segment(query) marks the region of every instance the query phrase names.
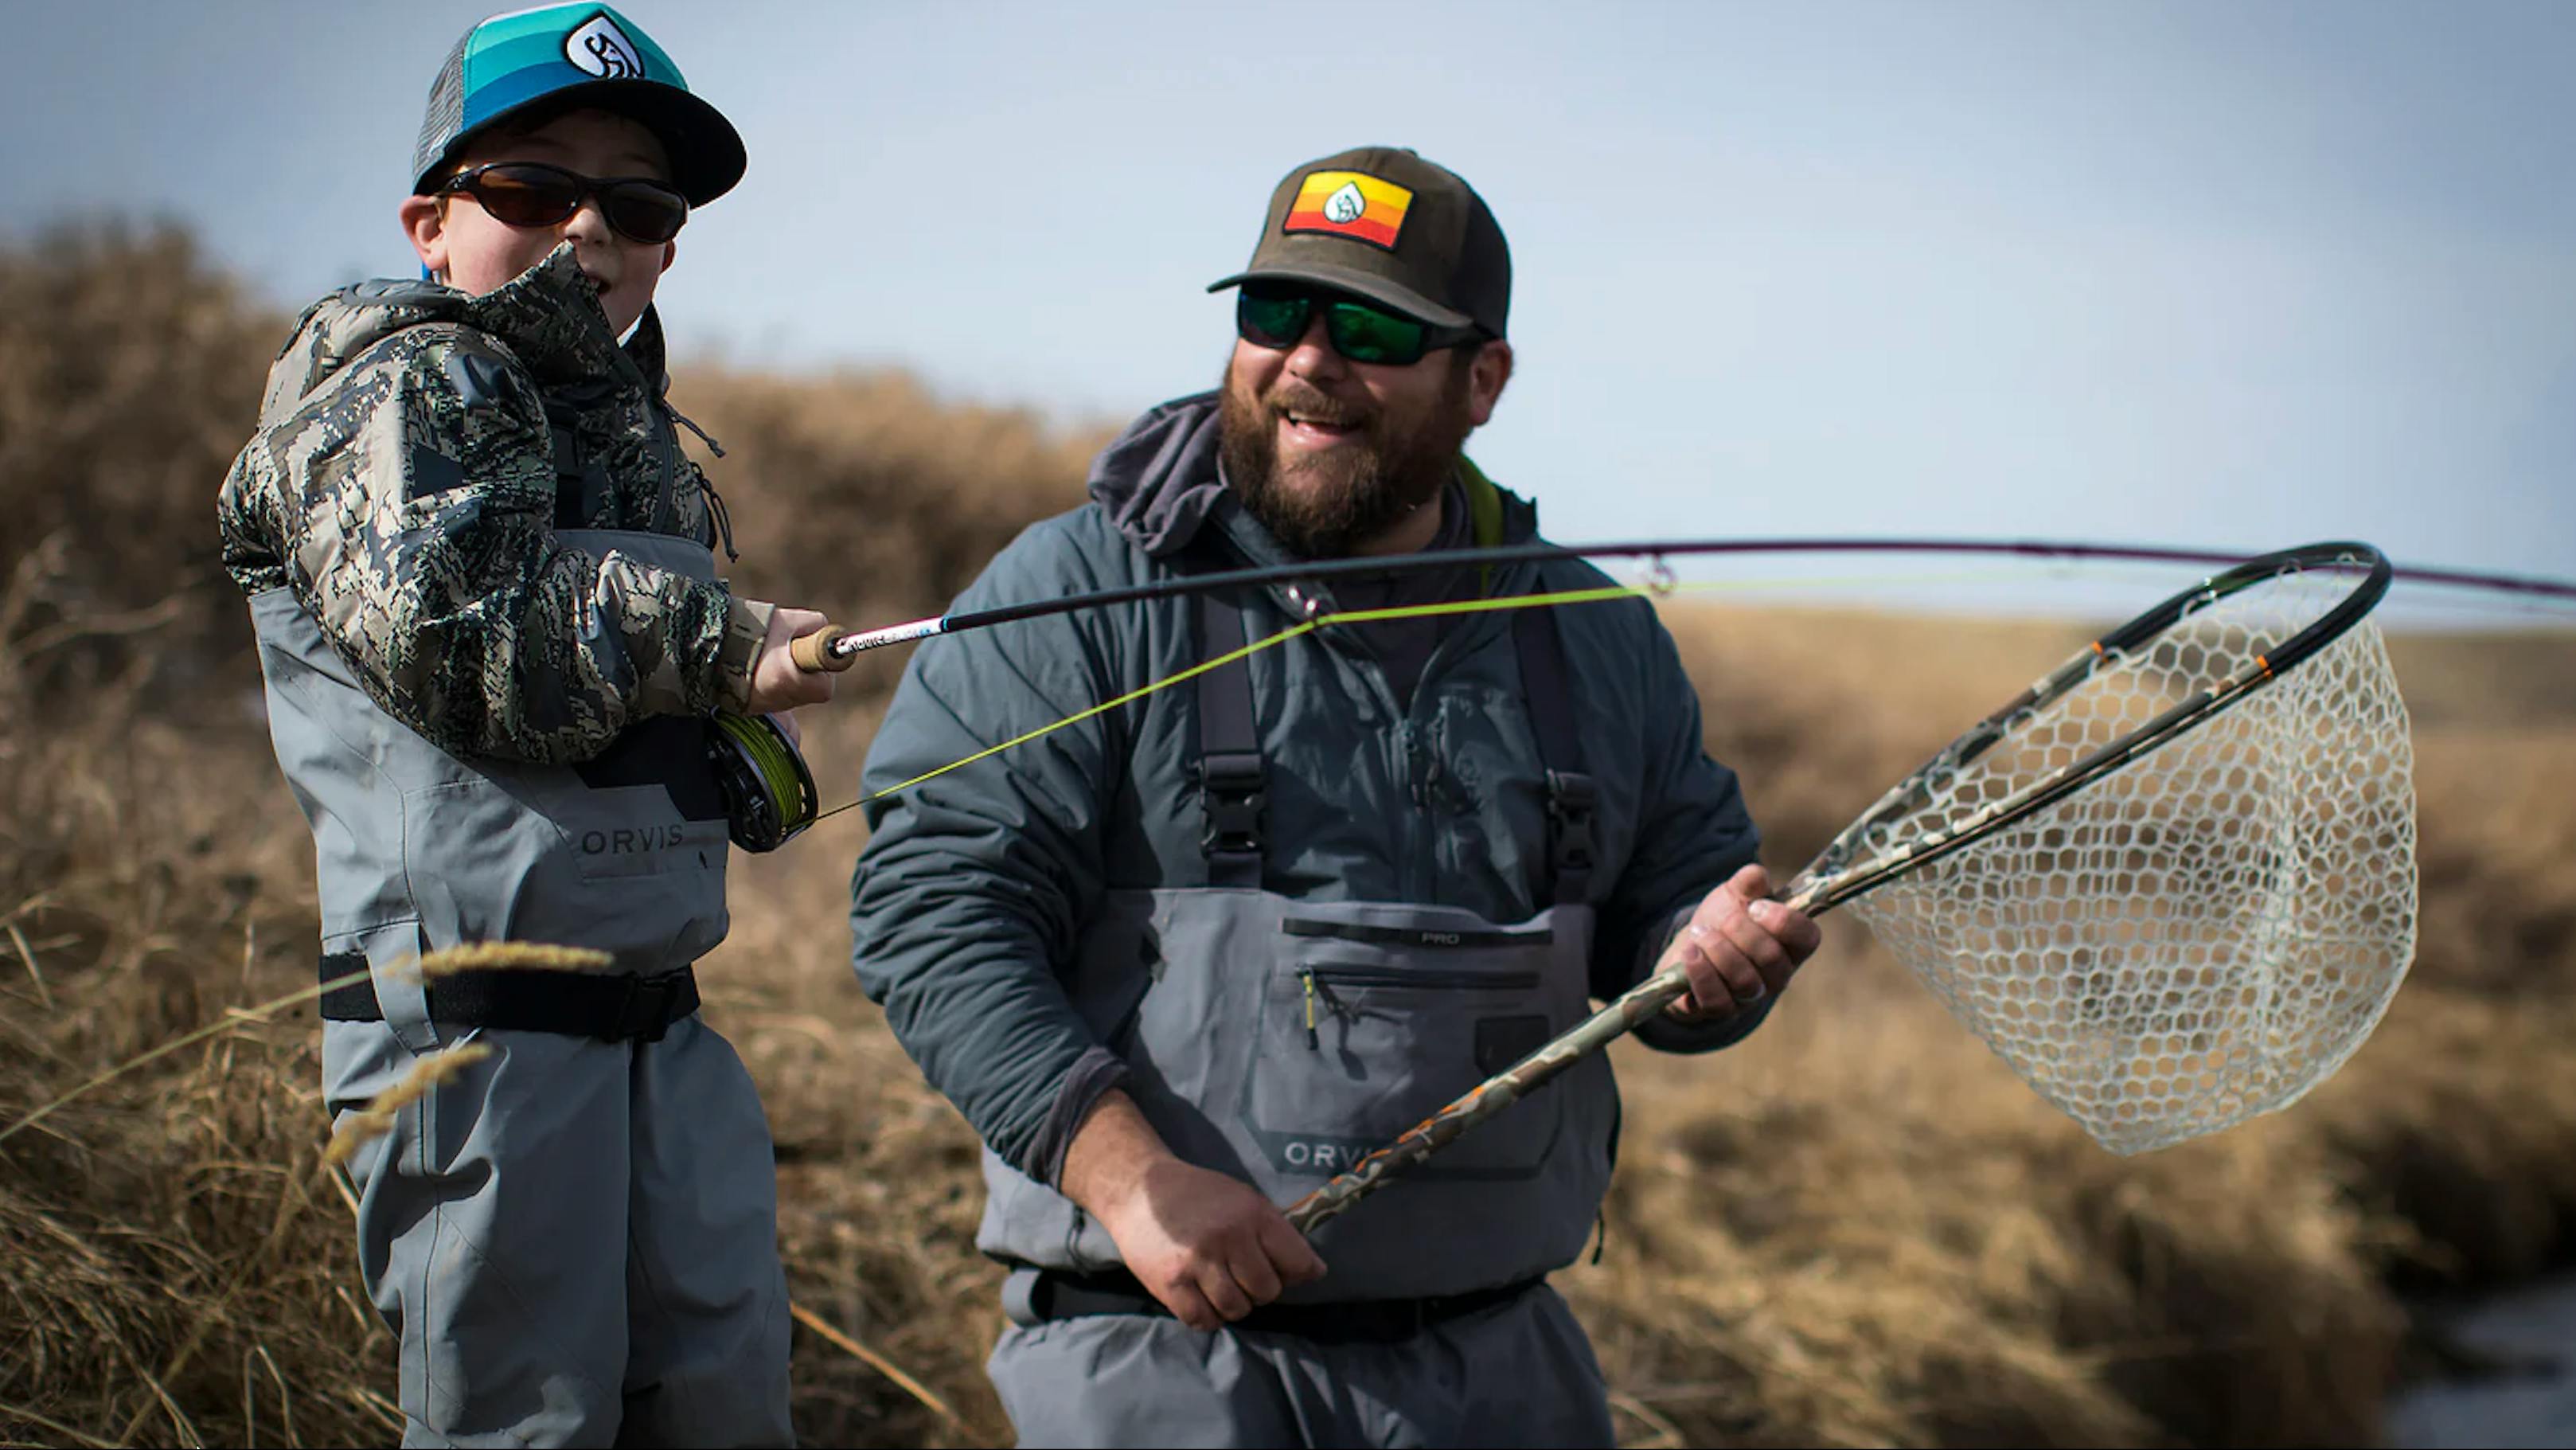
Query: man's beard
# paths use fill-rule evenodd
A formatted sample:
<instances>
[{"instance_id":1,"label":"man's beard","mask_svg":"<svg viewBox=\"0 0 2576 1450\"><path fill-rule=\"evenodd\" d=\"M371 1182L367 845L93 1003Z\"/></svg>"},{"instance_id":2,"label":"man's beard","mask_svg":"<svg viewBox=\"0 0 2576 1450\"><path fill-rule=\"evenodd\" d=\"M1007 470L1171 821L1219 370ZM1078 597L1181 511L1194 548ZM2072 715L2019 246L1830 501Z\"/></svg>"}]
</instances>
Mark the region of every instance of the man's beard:
<instances>
[{"instance_id":1,"label":"man's beard","mask_svg":"<svg viewBox=\"0 0 2576 1450\"><path fill-rule=\"evenodd\" d=\"M1467 418L1468 367L1452 365L1439 397L1417 417L1398 417L1382 411L1340 446L1301 459L1283 471L1276 438L1279 421L1291 411L1328 422L1356 422L1357 414L1310 385L1286 376L1261 400L1236 386L1230 368L1221 391L1221 452L1227 480L1248 511L1295 556L1308 559L1340 558L1438 495L1451 476L1458 453L1472 427Z\"/></svg>"}]
</instances>

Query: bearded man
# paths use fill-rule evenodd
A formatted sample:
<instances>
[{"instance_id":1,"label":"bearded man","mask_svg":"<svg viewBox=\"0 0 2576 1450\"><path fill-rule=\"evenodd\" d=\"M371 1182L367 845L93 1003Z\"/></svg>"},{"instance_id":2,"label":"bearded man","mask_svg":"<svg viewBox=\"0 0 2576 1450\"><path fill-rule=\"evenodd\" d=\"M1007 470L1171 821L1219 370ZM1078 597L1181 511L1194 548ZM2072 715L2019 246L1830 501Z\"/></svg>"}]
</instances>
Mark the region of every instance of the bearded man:
<instances>
[{"instance_id":1,"label":"bearded man","mask_svg":"<svg viewBox=\"0 0 2576 1450\"><path fill-rule=\"evenodd\" d=\"M1670 639L1644 601L1422 614L1328 627L1243 655L1243 646L1325 614L1603 586L1599 570L1564 555L1533 563L1408 570L1366 582L1246 587L1033 620L929 643L914 657L869 756L867 786L881 791L1116 700L1038 741L942 773L881 802L853 883L854 966L908 1051L983 1137L988 1199L978 1245L1010 1267L990 1374L1027 1445L1610 1444L1605 1388L1584 1334L1545 1277L1580 1256L1607 1188L1619 1114L1608 1060L1596 1054L1305 1240L1278 1209L1670 961L1689 964L1693 991L1639 1037L1683 1053L1728 1046L1760 1021L1818 938L1813 923L1772 903L1735 777L1703 753L1700 707ZM1533 506L1493 485L1460 451L1510 381L1508 250L1487 204L1460 178L1406 150L1367 147L1296 168L1276 188L1250 267L1210 288L1237 287L1238 338L1219 390L1151 410L1097 459L1087 505L1033 527L992 563L961 610L1255 566L1533 542ZM1129 695L1208 660L1226 660L1177 688Z\"/></svg>"}]
</instances>

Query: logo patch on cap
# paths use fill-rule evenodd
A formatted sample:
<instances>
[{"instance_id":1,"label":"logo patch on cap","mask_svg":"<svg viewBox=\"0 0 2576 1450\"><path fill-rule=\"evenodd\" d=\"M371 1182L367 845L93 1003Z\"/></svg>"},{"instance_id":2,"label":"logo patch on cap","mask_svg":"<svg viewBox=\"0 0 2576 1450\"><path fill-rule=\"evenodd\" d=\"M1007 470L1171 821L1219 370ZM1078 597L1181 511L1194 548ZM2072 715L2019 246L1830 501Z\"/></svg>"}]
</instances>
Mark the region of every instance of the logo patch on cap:
<instances>
[{"instance_id":1,"label":"logo patch on cap","mask_svg":"<svg viewBox=\"0 0 2576 1450\"><path fill-rule=\"evenodd\" d=\"M1320 171L1307 175L1282 225L1282 233L1319 232L1350 237L1393 251L1414 195L1411 190L1363 173L1344 171Z\"/></svg>"},{"instance_id":2,"label":"logo patch on cap","mask_svg":"<svg viewBox=\"0 0 2576 1450\"><path fill-rule=\"evenodd\" d=\"M646 72L635 43L603 12L571 32L566 39L564 49L566 57L576 67L596 77L613 80L645 78Z\"/></svg>"}]
</instances>

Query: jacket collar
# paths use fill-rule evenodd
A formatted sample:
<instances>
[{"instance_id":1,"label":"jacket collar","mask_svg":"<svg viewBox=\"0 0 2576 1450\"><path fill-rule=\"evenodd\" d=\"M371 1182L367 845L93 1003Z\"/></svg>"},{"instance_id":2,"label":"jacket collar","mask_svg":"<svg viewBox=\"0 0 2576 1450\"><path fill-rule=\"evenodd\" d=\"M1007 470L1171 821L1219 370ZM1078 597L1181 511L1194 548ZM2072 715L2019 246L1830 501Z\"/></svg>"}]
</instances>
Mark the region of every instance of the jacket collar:
<instances>
[{"instance_id":1,"label":"jacket collar","mask_svg":"<svg viewBox=\"0 0 2576 1450\"><path fill-rule=\"evenodd\" d=\"M630 339L621 347L599 302L596 288L578 268L573 245L567 241L517 278L464 304L465 321L505 342L540 385L606 377L658 397L668 388L665 343L657 312L649 304Z\"/></svg>"}]
</instances>

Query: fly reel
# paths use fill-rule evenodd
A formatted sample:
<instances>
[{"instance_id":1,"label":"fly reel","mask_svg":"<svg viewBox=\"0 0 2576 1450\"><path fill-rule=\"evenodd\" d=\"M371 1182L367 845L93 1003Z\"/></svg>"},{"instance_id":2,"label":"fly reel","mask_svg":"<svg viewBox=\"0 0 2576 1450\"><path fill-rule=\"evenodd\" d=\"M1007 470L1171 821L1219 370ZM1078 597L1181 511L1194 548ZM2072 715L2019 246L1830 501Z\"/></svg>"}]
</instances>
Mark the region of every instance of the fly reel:
<instances>
[{"instance_id":1,"label":"fly reel","mask_svg":"<svg viewBox=\"0 0 2576 1450\"><path fill-rule=\"evenodd\" d=\"M749 851L763 853L774 850L813 824L818 817L819 800L815 781L801 755L774 715L746 716L718 712L708 736L708 755L724 797L731 841Z\"/></svg>"}]
</instances>

